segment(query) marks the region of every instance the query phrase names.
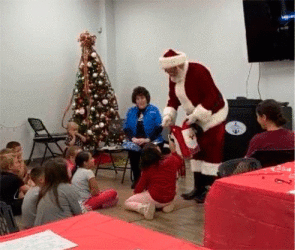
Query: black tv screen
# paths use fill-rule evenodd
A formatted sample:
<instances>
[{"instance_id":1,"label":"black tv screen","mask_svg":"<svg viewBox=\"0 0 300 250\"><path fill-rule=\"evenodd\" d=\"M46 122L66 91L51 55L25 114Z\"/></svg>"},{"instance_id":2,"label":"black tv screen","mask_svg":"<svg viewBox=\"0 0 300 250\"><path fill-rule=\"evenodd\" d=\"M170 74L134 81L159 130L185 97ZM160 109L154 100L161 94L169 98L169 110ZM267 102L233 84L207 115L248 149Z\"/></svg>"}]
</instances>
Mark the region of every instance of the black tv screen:
<instances>
[{"instance_id":1,"label":"black tv screen","mask_svg":"<svg viewBox=\"0 0 300 250\"><path fill-rule=\"evenodd\" d=\"M249 62L261 62L283 60L295 60L295 0L243 0L244 16L245 22L248 59Z\"/></svg>"}]
</instances>

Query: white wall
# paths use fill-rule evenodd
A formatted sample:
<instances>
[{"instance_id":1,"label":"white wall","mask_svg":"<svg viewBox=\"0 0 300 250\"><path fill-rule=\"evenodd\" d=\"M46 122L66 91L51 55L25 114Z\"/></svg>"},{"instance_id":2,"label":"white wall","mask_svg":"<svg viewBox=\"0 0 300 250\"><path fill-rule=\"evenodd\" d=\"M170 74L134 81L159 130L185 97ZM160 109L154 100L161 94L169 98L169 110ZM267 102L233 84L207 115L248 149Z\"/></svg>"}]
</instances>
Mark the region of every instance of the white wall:
<instances>
[{"instance_id":1,"label":"white wall","mask_svg":"<svg viewBox=\"0 0 300 250\"><path fill-rule=\"evenodd\" d=\"M261 97L263 99L272 98L282 101L288 101L294 110L294 62L287 62L253 63L248 82L247 77L252 64L248 64L242 0L212 0L208 1L194 0L171 0L167 1L145 0L126 0L120 1L114 0L115 12L116 52L116 80L119 87L117 92L123 96L119 101L122 115L126 112L127 107L131 105L130 98L132 89L139 85L145 86L150 92L152 96L152 102L162 110L166 104L168 91L167 82L167 76L159 68L158 59L166 49L173 48L185 52L191 60L198 61L209 67L218 86L225 96L229 99L241 96L257 99ZM176 123L182 123L183 112Z\"/></svg>"},{"instance_id":2,"label":"white wall","mask_svg":"<svg viewBox=\"0 0 300 250\"><path fill-rule=\"evenodd\" d=\"M261 98L272 98L282 101L289 101L294 110L295 105L294 90L294 62L285 62L255 63L251 65L247 61L247 55L242 0L170 0L166 1L156 0L0 0L1 14L1 45L0 56L1 60L0 105L0 145L2 149L9 140L19 140L24 148L24 158L28 157L31 149L33 133L27 121L28 117L40 117L52 132L62 132L61 119L68 102L76 81L76 74L81 52L77 39L80 33L86 29L97 36L96 49L104 63L113 87L116 91L121 115L123 117L130 104L132 90L135 86L142 85L149 89L153 101L162 111L167 101L167 77L159 67L158 59L166 49L171 48L184 51L191 60L199 61L209 67L218 86L227 98L234 98L238 96L246 96L250 98L259 98L258 90L258 81ZM37 150L34 157L41 156L41 151ZM96 32L102 27L101 36ZM251 71L249 79L246 83L250 67ZM177 122L183 117L183 111Z\"/></svg>"},{"instance_id":3,"label":"white wall","mask_svg":"<svg viewBox=\"0 0 300 250\"><path fill-rule=\"evenodd\" d=\"M1 8L1 80L0 103L1 107L0 134L1 148L5 147L6 143L11 140L19 140L24 148L24 158L28 158L32 145L33 132L27 121L27 117L36 117L42 119L51 132L65 132L61 125L61 121L65 108L69 102L76 80L76 75L81 53L80 45L77 40L81 32L87 29L92 33L97 35L100 17L100 6L98 0L85 1L81 0L0 0ZM34 157L41 156L42 148L35 151ZM96 41L96 49L98 45Z\"/></svg>"}]
</instances>

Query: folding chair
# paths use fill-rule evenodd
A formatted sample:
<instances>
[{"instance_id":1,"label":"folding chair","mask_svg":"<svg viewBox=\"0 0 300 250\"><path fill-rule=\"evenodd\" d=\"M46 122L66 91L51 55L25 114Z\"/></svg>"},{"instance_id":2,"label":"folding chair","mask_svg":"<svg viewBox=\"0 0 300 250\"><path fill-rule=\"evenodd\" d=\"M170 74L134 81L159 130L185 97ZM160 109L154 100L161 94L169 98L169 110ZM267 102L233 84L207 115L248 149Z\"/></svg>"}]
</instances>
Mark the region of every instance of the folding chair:
<instances>
[{"instance_id":1,"label":"folding chair","mask_svg":"<svg viewBox=\"0 0 300 250\"><path fill-rule=\"evenodd\" d=\"M295 150L293 149L289 149L291 150L260 150L255 152L251 157L256 159L259 160L263 168L267 167L274 166L288 162L295 161Z\"/></svg>"},{"instance_id":2,"label":"folding chair","mask_svg":"<svg viewBox=\"0 0 300 250\"><path fill-rule=\"evenodd\" d=\"M111 160L112 166L110 167L102 167L100 161L99 162L96 168L95 176L97 176L98 169L110 170L114 170L117 175L117 170L123 170L123 174L121 182L122 183L124 182L125 174L127 167L129 159L128 158L128 154L127 154L124 167L118 166L115 164L115 160L114 159L113 154L116 154L121 153L127 151L121 146L115 145L111 145L110 141L113 141L114 138L118 138L123 132L123 125L124 119L120 119L116 120L112 120L109 125L108 128L108 134L107 139L103 148L100 148L95 150L95 154L103 152L109 154ZM132 177L132 172L131 175Z\"/></svg>"},{"instance_id":3,"label":"folding chair","mask_svg":"<svg viewBox=\"0 0 300 250\"><path fill-rule=\"evenodd\" d=\"M0 235L4 235L10 233L11 233L19 231L19 229L15 221L12 211L11 206L2 201L0 201Z\"/></svg>"},{"instance_id":4,"label":"folding chair","mask_svg":"<svg viewBox=\"0 0 300 250\"><path fill-rule=\"evenodd\" d=\"M262 168L261 164L257 159L251 158L236 158L238 159L234 159L226 161L221 164L220 165L218 169L218 174L217 172L218 177L225 177L237 174L239 174L256 170Z\"/></svg>"},{"instance_id":5,"label":"folding chair","mask_svg":"<svg viewBox=\"0 0 300 250\"><path fill-rule=\"evenodd\" d=\"M44 161L48 149L52 156L53 157L64 154L62 149L57 142L62 140L66 140L68 134L64 133L50 134L40 119L32 118L28 118L28 121L30 125L33 129L35 133L33 140L33 145L28 162L28 165L31 161L31 157L32 157L36 142L37 143L41 143L45 145L45 149L42 162L41 165ZM54 153L49 146L50 143L55 144L61 152L63 154Z\"/></svg>"}]
</instances>

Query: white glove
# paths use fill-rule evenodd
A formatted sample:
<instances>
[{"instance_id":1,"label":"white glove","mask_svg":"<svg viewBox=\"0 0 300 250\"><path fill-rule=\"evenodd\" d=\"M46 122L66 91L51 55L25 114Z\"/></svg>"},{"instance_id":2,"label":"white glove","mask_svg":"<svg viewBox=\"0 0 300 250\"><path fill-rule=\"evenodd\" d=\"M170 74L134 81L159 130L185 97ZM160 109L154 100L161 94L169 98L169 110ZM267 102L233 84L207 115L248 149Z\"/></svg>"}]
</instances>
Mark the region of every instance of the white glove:
<instances>
[{"instance_id":1,"label":"white glove","mask_svg":"<svg viewBox=\"0 0 300 250\"><path fill-rule=\"evenodd\" d=\"M172 120L170 116L168 115L167 115L163 117L162 125L163 127L167 127L172 125Z\"/></svg>"},{"instance_id":2,"label":"white glove","mask_svg":"<svg viewBox=\"0 0 300 250\"><path fill-rule=\"evenodd\" d=\"M196 122L197 118L195 114L194 116L193 112L192 114L188 115L186 119L187 119L186 122L189 126L190 125Z\"/></svg>"}]
</instances>

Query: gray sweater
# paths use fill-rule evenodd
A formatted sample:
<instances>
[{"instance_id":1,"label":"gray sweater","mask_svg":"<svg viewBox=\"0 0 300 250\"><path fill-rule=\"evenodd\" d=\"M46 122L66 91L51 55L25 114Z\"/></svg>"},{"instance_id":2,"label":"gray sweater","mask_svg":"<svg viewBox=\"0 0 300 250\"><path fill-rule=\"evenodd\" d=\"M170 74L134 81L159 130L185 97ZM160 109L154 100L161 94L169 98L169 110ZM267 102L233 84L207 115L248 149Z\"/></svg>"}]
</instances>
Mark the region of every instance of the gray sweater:
<instances>
[{"instance_id":1,"label":"gray sweater","mask_svg":"<svg viewBox=\"0 0 300 250\"><path fill-rule=\"evenodd\" d=\"M34 226L34 220L35 222L37 208L36 207L40 188L37 186L30 188L25 195L22 205L22 219L23 227L25 228L29 228Z\"/></svg>"},{"instance_id":2,"label":"gray sweater","mask_svg":"<svg viewBox=\"0 0 300 250\"><path fill-rule=\"evenodd\" d=\"M82 212L79 202L79 196L76 192L74 188L71 184L61 183L58 187L58 198L62 211L56 204L54 195L52 190L46 193L46 195L42 198L38 204L36 218L34 224L35 226L58 220L75 215L81 214Z\"/></svg>"}]
</instances>

